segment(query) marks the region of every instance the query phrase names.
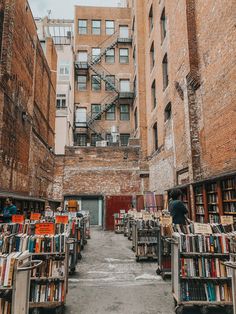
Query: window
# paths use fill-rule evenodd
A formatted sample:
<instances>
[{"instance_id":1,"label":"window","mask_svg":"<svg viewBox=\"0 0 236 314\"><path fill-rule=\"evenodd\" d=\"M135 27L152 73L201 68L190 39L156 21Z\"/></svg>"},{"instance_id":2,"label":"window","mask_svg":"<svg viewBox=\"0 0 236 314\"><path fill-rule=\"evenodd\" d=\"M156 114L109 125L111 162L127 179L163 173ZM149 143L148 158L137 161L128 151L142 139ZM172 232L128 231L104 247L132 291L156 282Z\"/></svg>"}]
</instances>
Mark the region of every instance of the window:
<instances>
[{"instance_id":1,"label":"window","mask_svg":"<svg viewBox=\"0 0 236 314\"><path fill-rule=\"evenodd\" d=\"M127 48L121 48L119 51L119 62L123 64L125 64L129 63L129 49Z\"/></svg>"},{"instance_id":2,"label":"window","mask_svg":"<svg viewBox=\"0 0 236 314\"><path fill-rule=\"evenodd\" d=\"M130 135L131 134L120 134L120 138L121 146L128 146Z\"/></svg>"},{"instance_id":3,"label":"window","mask_svg":"<svg viewBox=\"0 0 236 314\"><path fill-rule=\"evenodd\" d=\"M64 80L69 80L70 71L70 67L69 64L63 63L65 64L60 64L59 67L59 80L63 81Z\"/></svg>"},{"instance_id":4,"label":"window","mask_svg":"<svg viewBox=\"0 0 236 314\"><path fill-rule=\"evenodd\" d=\"M165 12L165 8L164 8L161 15L161 37L162 43L165 38L166 36L166 19Z\"/></svg>"},{"instance_id":5,"label":"window","mask_svg":"<svg viewBox=\"0 0 236 314\"><path fill-rule=\"evenodd\" d=\"M151 32L153 28L153 7L151 6L149 13L149 32Z\"/></svg>"},{"instance_id":6,"label":"window","mask_svg":"<svg viewBox=\"0 0 236 314\"><path fill-rule=\"evenodd\" d=\"M122 121L126 121L130 120L130 109L129 105L120 105L120 120Z\"/></svg>"},{"instance_id":7,"label":"window","mask_svg":"<svg viewBox=\"0 0 236 314\"><path fill-rule=\"evenodd\" d=\"M80 35L84 35L87 34L87 20L79 20L78 23L78 27L79 33Z\"/></svg>"},{"instance_id":8,"label":"window","mask_svg":"<svg viewBox=\"0 0 236 314\"><path fill-rule=\"evenodd\" d=\"M135 131L138 127L138 120L137 107L134 112L134 117Z\"/></svg>"},{"instance_id":9,"label":"window","mask_svg":"<svg viewBox=\"0 0 236 314\"><path fill-rule=\"evenodd\" d=\"M106 112L106 120L115 120L115 105L113 104L110 109Z\"/></svg>"},{"instance_id":10,"label":"window","mask_svg":"<svg viewBox=\"0 0 236 314\"><path fill-rule=\"evenodd\" d=\"M106 35L110 35L114 34L115 30L115 22L113 21L108 21L107 19L106 24Z\"/></svg>"},{"instance_id":11,"label":"window","mask_svg":"<svg viewBox=\"0 0 236 314\"><path fill-rule=\"evenodd\" d=\"M76 127L86 127L87 123L87 112L86 108L76 108L75 117L75 121Z\"/></svg>"},{"instance_id":12,"label":"window","mask_svg":"<svg viewBox=\"0 0 236 314\"><path fill-rule=\"evenodd\" d=\"M130 80L128 79L121 79L120 82L120 92L130 92Z\"/></svg>"},{"instance_id":13,"label":"window","mask_svg":"<svg viewBox=\"0 0 236 314\"><path fill-rule=\"evenodd\" d=\"M101 105L99 104L92 104L91 107L91 117L94 118L97 116L96 120L101 120L101 115L98 114L101 112Z\"/></svg>"},{"instance_id":14,"label":"window","mask_svg":"<svg viewBox=\"0 0 236 314\"><path fill-rule=\"evenodd\" d=\"M134 94L135 98L137 94L137 82L136 75L133 82Z\"/></svg>"},{"instance_id":15,"label":"window","mask_svg":"<svg viewBox=\"0 0 236 314\"><path fill-rule=\"evenodd\" d=\"M150 49L150 66L151 70L152 70L155 64L155 55L154 46L154 42L153 42Z\"/></svg>"},{"instance_id":16,"label":"window","mask_svg":"<svg viewBox=\"0 0 236 314\"><path fill-rule=\"evenodd\" d=\"M105 59L106 63L107 63L111 64L115 62L115 49L113 48L107 51L106 52Z\"/></svg>"},{"instance_id":17,"label":"window","mask_svg":"<svg viewBox=\"0 0 236 314\"><path fill-rule=\"evenodd\" d=\"M134 47L133 52L133 59L134 67L136 67L136 47Z\"/></svg>"},{"instance_id":18,"label":"window","mask_svg":"<svg viewBox=\"0 0 236 314\"><path fill-rule=\"evenodd\" d=\"M156 86L155 79L152 84L151 90L152 108L155 108L156 106L157 101L156 100Z\"/></svg>"},{"instance_id":19,"label":"window","mask_svg":"<svg viewBox=\"0 0 236 314\"><path fill-rule=\"evenodd\" d=\"M78 62L87 63L88 59L88 52L86 51L78 51L77 56L77 60Z\"/></svg>"},{"instance_id":20,"label":"window","mask_svg":"<svg viewBox=\"0 0 236 314\"><path fill-rule=\"evenodd\" d=\"M101 49L99 48L92 48L92 61L95 62L100 62L101 60Z\"/></svg>"},{"instance_id":21,"label":"window","mask_svg":"<svg viewBox=\"0 0 236 314\"><path fill-rule=\"evenodd\" d=\"M164 120L166 121L170 119L171 119L172 111L172 107L171 102L169 102L166 107L164 113Z\"/></svg>"},{"instance_id":22,"label":"window","mask_svg":"<svg viewBox=\"0 0 236 314\"><path fill-rule=\"evenodd\" d=\"M85 75L79 75L77 79L78 81L78 89L79 91L83 91L87 90L87 76Z\"/></svg>"},{"instance_id":23,"label":"window","mask_svg":"<svg viewBox=\"0 0 236 314\"><path fill-rule=\"evenodd\" d=\"M106 75L106 80L110 82L112 85L112 86L107 82L106 82L105 86L105 90L108 91L112 91L115 89L112 87L113 85L115 88L115 76L113 75L108 75L107 77Z\"/></svg>"},{"instance_id":24,"label":"window","mask_svg":"<svg viewBox=\"0 0 236 314\"><path fill-rule=\"evenodd\" d=\"M120 26L119 28L119 32L120 34L119 33L120 38L127 38L125 39L129 38L129 30L128 26L124 25L126 26Z\"/></svg>"},{"instance_id":25,"label":"window","mask_svg":"<svg viewBox=\"0 0 236 314\"><path fill-rule=\"evenodd\" d=\"M163 59L162 65L163 77L163 89L164 91L167 87L169 82L168 73L168 61L167 54L166 54Z\"/></svg>"},{"instance_id":26,"label":"window","mask_svg":"<svg viewBox=\"0 0 236 314\"><path fill-rule=\"evenodd\" d=\"M96 142L99 141L103 140L102 139L101 135L99 134L95 134L95 133L91 135L91 146L96 146Z\"/></svg>"},{"instance_id":27,"label":"window","mask_svg":"<svg viewBox=\"0 0 236 314\"><path fill-rule=\"evenodd\" d=\"M97 75L92 75L92 81L91 79L92 85L92 90L95 91L100 91L101 89L101 81L100 77L96 76Z\"/></svg>"},{"instance_id":28,"label":"window","mask_svg":"<svg viewBox=\"0 0 236 314\"><path fill-rule=\"evenodd\" d=\"M57 94L57 98L56 105L57 109L61 109L66 108L66 94Z\"/></svg>"},{"instance_id":29,"label":"window","mask_svg":"<svg viewBox=\"0 0 236 314\"><path fill-rule=\"evenodd\" d=\"M101 33L101 21L99 20L92 20L92 34L95 35L100 35Z\"/></svg>"},{"instance_id":30,"label":"window","mask_svg":"<svg viewBox=\"0 0 236 314\"><path fill-rule=\"evenodd\" d=\"M113 141L112 135L109 133L106 134L106 139L108 142L108 144L111 144Z\"/></svg>"},{"instance_id":31,"label":"window","mask_svg":"<svg viewBox=\"0 0 236 314\"><path fill-rule=\"evenodd\" d=\"M87 146L87 135L85 134L75 134L74 137L74 144L77 146Z\"/></svg>"},{"instance_id":32,"label":"window","mask_svg":"<svg viewBox=\"0 0 236 314\"><path fill-rule=\"evenodd\" d=\"M158 150L158 134L157 123L155 123L153 127L153 137L154 151Z\"/></svg>"}]
</instances>

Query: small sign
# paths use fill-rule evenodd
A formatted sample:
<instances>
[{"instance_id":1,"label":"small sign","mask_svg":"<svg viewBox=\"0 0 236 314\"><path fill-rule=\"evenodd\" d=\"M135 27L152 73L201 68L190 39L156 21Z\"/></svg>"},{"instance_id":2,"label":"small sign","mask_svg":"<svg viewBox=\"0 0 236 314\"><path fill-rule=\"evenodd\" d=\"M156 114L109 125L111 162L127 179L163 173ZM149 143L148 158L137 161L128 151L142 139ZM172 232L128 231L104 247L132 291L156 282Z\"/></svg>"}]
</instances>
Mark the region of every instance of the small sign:
<instances>
[{"instance_id":1,"label":"small sign","mask_svg":"<svg viewBox=\"0 0 236 314\"><path fill-rule=\"evenodd\" d=\"M150 220L152 218L151 214L146 212L147 213L143 213L143 220Z\"/></svg>"},{"instance_id":2,"label":"small sign","mask_svg":"<svg viewBox=\"0 0 236 314\"><path fill-rule=\"evenodd\" d=\"M120 209L120 214L125 214L126 212L126 211L122 209L121 211Z\"/></svg>"},{"instance_id":3,"label":"small sign","mask_svg":"<svg viewBox=\"0 0 236 314\"><path fill-rule=\"evenodd\" d=\"M24 216L22 215L12 215L12 222L15 223L21 224L24 223Z\"/></svg>"},{"instance_id":4,"label":"small sign","mask_svg":"<svg viewBox=\"0 0 236 314\"><path fill-rule=\"evenodd\" d=\"M35 230L35 234L38 235L54 235L55 231L55 227L54 223L36 223L35 226L36 227Z\"/></svg>"},{"instance_id":5,"label":"small sign","mask_svg":"<svg viewBox=\"0 0 236 314\"><path fill-rule=\"evenodd\" d=\"M39 213L31 213L30 218L30 220L37 221L41 219L41 214Z\"/></svg>"},{"instance_id":6,"label":"small sign","mask_svg":"<svg viewBox=\"0 0 236 314\"><path fill-rule=\"evenodd\" d=\"M68 215L56 215L55 218L55 222L58 224L68 224L69 219L67 218L69 218Z\"/></svg>"},{"instance_id":7,"label":"small sign","mask_svg":"<svg viewBox=\"0 0 236 314\"><path fill-rule=\"evenodd\" d=\"M134 218L138 219L142 219L143 214L140 212L136 212L134 216Z\"/></svg>"},{"instance_id":8,"label":"small sign","mask_svg":"<svg viewBox=\"0 0 236 314\"><path fill-rule=\"evenodd\" d=\"M70 212L68 213L70 218L73 219L71 218L76 218L77 216L77 212Z\"/></svg>"},{"instance_id":9,"label":"small sign","mask_svg":"<svg viewBox=\"0 0 236 314\"><path fill-rule=\"evenodd\" d=\"M212 230L210 224L194 223L194 230L196 234L212 234Z\"/></svg>"},{"instance_id":10,"label":"small sign","mask_svg":"<svg viewBox=\"0 0 236 314\"><path fill-rule=\"evenodd\" d=\"M54 214L53 211L45 211L45 217L53 217Z\"/></svg>"},{"instance_id":11,"label":"small sign","mask_svg":"<svg viewBox=\"0 0 236 314\"><path fill-rule=\"evenodd\" d=\"M161 216L160 219L161 217L160 221L161 225L169 226L172 225L173 221L172 216Z\"/></svg>"},{"instance_id":12,"label":"small sign","mask_svg":"<svg viewBox=\"0 0 236 314\"><path fill-rule=\"evenodd\" d=\"M228 216L224 215L220 217L221 221L221 224L226 225L230 225L234 223L233 218L233 216Z\"/></svg>"}]
</instances>

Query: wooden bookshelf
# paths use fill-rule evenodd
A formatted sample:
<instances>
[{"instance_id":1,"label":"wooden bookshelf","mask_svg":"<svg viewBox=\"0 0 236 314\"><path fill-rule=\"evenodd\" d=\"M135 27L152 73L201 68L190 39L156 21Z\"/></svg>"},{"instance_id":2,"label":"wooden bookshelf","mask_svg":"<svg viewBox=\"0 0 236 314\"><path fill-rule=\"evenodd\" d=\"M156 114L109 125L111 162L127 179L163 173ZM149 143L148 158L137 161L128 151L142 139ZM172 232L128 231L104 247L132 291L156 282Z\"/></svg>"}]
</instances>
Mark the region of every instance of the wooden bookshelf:
<instances>
[{"instance_id":1,"label":"wooden bookshelf","mask_svg":"<svg viewBox=\"0 0 236 314\"><path fill-rule=\"evenodd\" d=\"M226 215L233 215L234 217L234 222L236 222L236 176L234 176L225 179L221 181L221 186L222 200L223 214Z\"/></svg>"},{"instance_id":2,"label":"wooden bookshelf","mask_svg":"<svg viewBox=\"0 0 236 314\"><path fill-rule=\"evenodd\" d=\"M205 202L204 187L203 185L199 185L195 187L194 188L194 198L195 212L195 216L196 222L203 223L206 221L206 213Z\"/></svg>"}]
</instances>

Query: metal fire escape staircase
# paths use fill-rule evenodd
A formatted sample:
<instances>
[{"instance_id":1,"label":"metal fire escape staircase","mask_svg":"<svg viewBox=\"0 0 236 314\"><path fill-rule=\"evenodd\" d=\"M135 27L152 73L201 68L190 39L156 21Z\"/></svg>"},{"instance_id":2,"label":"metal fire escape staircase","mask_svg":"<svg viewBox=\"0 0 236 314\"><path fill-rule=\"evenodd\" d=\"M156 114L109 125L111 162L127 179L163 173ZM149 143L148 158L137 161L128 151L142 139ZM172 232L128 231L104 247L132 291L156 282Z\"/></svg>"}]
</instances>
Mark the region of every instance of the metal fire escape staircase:
<instances>
[{"instance_id":1,"label":"metal fire escape staircase","mask_svg":"<svg viewBox=\"0 0 236 314\"><path fill-rule=\"evenodd\" d=\"M76 62L76 69L83 69L87 68L92 70L96 75L99 79L103 81L109 89L110 92L109 95L104 98L101 104L101 111L95 114L91 112L87 114L87 127L98 136L99 139L103 140L106 132L101 126L96 123L99 118L112 107L113 104L118 104L120 96L119 86L119 82L115 79L114 83L106 77L115 75L107 71L101 64L101 60L103 56L105 56L108 51L113 48L119 43L129 43L131 39L125 38L120 38L118 31L111 36L99 45L100 50L100 54L96 56L89 55L86 63Z\"/></svg>"}]
</instances>

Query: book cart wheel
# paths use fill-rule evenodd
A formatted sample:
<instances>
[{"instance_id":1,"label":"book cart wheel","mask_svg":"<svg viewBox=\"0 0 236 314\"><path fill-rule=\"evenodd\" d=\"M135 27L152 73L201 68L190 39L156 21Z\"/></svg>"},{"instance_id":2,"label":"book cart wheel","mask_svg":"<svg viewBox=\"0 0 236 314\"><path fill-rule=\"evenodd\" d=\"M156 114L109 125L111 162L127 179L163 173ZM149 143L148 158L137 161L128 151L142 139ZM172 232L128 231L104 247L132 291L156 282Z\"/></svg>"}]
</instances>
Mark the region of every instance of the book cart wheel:
<instances>
[{"instance_id":1,"label":"book cart wheel","mask_svg":"<svg viewBox=\"0 0 236 314\"><path fill-rule=\"evenodd\" d=\"M157 275L161 275L162 273L160 267L158 267L156 271L156 273Z\"/></svg>"},{"instance_id":2,"label":"book cart wheel","mask_svg":"<svg viewBox=\"0 0 236 314\"><path fill-rule=\"evenodd\" d=\"M82 258L82 256L80 252L78 255L78 260L81 260Z\"/></svg>"},{"instance_id":3,"label":"book cart wheel","mask_svg":"<svg viewBox=\"0 0 236 314\"><path fill-rule=\"evenodd\" d=\"M175 313L178 314L183 314L184 308L184 307L185 306L181 305L179 306L175 309Z\"/></svg>"},{"instance_id":4,"label":"book cart wheel","mask_svg":"<svg viewBox=\"0 0 236 314\"><path fill-rule=\"evenodd\" d=\"M201 314L207 314L208 312L208 308L206 306L202 306L204 307L201 307Z\"/></svg>"},{"instance_id":5,"label":"book cart wheel","mask_svg":"<svg viewBox=\"0 0 236 314\"><path fill-rule=\"evenodd\" d=\"M139 262L140 260L138 255L136 258L136 262Z\"/></svg>"}]
</instances>

